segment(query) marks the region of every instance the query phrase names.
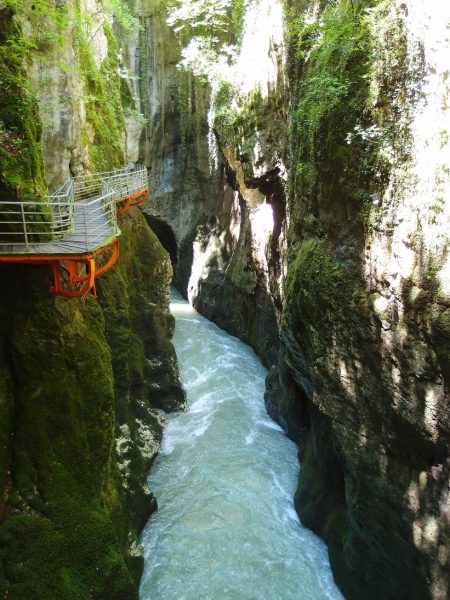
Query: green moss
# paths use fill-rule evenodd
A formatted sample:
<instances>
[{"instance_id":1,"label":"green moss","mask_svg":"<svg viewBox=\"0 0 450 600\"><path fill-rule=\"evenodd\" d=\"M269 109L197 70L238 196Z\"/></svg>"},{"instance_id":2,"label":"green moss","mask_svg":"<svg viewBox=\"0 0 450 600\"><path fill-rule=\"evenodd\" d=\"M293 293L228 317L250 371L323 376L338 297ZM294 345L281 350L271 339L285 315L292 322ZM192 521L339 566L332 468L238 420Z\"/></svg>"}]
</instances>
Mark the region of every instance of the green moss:
<instances>
[{"instance_id":1,"label":"green moss","mask_svg":"<svg viewBox=\"0 0 450 600\"><path fill-rule=\"evenodd\" d=\"M241 101L238 109L232 109L233 99L239 98L239 92L231 83L223 81L214 99L215 118L214 122L214 126L218 133L222 146L233 145L240 147L243 141L251 145L255 132L258 128L259 121L264 113L264 108L265 104L262 98L260 87L255 89L245 98Z\"/></svg>"},{"instance_id":2,"label":"green moss","mask_svg":"<svg viewBox=\"0 0 450 600\"><path fill-rule=\"evenodd\" d=\"M363 224L369 215L371 179L378 164L379 144L372 126L371 114L367 109L370 92L368 74L371 67L372 55L370 30L365 8L377 4L376 0L355 4L348 2L330 3L323 13L321 24L305 25L298 13L292 6L288 14L288 26L290 34L290 67L300 81L297 88L292 127L295 142L293 180L296 194L305 200L294 205L296 221L317 212L317 193L326 196L329 188L332 192L334 205L341 203L344 214L351 208L357 222ZM318 188L319 179L326 184ZM307 227L307 233L312 233L312 227Z\"/></svg>"},{"instance_id":3,"label":"green moss","mask_svg":"<svg viewBox=\"0 0 450 600\"><path fill-rule=\"evenodd\" d=\"M258 276L253 264L251 258L246 250L250 245L248 235L245 237L243 236L238 242L238 246L240 247L240 251L235 251L232 256L226 271L226 277L232 284L234 286L242 292L249 294L255 293L256 288L258 281ZM211 273L212 284L215 281L214 272L213 270Z\"/></svg>"},{"instance_id":4,"label":"green moss","mask_svg":"<svg viewBox=\"0 0 450 600\"><path fill-rule=\"evenodd\" d=\"M135 99L132 94L130 87L126 80L124 78L120 78L120 90L121 104L123 108L132 111L136 111L136 103Z\"/></svg>"},{"instance_id":5,"label":"green moss","mask_svg":"<svg viewBox=\"0 0 450 600\"><path fill-rule=\"evenodd\" d=\"M233 32L237 41L240 42L242 38L246 8L247 4L246 0L233 0L232 5L231 11L233 26Z\"/></svg>"},{"instance_id":6,"label":"green moss","mask_svg":"<svg viewBox=\"0 0 450 600\"><path fill-rule=\"evenodd\" d=\"M169 340L173 326L171 317L163 311L169 301L168 291L172 272L169 256L148 226L143 216L137 211L133 211L121 221L122 234L120 259L117 267L99 280L98 290L107 318L107 331L109 343L115 349L113 361L115 375L117 398L122 399L128 395L131 387L134 397L143 398L153 406L158 406L158 399L149 394L149 384L153 379L149 365L148 356L159 357L159 362L170 361L173 356L173 350ZM168 363L164 368L169 379L174 375ZM130 413L124 412L121 406L118 413L128 420ZM167 379L167 390L170 396L171 385ZM152 298L152 305L148 304L148 298Z\"/></svg>"},{"instance_id":7,"label":"green moss","mask_svg":"<svg viewBox=\"0 0 450 600\"><path fill-rule=\"evenodd\" d=\"M77 519L77 527L71 519L57 521L52 514L52 519L28 515L11 517L1 531L2 554L8 556L6 575L11 584L10 592L16 600L51 600L58 598L70 600L113 598L117 600L124 600L135 597L132 583L116 540L115 532L107 516L100 510L81 508L69 505L64 513Z\"/></svg>"},{"instance_id":8,"label":"green moss","mask_svg":"<svg viewBox=\"0 0 450 600\"><path fill-rule=\"evenodd\" d=\"M184 398L176 369L175 356L170 340L173 330L173 318L164 310L169 301L168 292L171 275L170 259L149 227L140 211L134 209L121 219L121 251L118 263L115 268L100 278L97 287L100 301L105 317L107 340L113 351L112 361L115 384L115 405L117 436L127 440L119 453L122 487L129 512L129 527L132 539L137 542L139 533L149 515L155 508L155 502L145 489L146 477L153 456L141 452L142 442L136 418L151 429L155 442L161 435L161 424L158 416L153 409L159 407L169 410L183 406Z\"/></svg>"},{"instance_id":9,"label":"green moss","mask_svg":"<svg viewBox=\"0 0 450 600\"><path fill-rule=\"evenodd\" d=\"M299 304L308 309L313 317L312 322L317 322L324 311L341 310L352 301L353 285L348 270L340 263L334 260L328 250L325 241L317 238L312 238L302 242L295 254L295 257L289 267L286 283L286 298L293 304Z\"/></svg>"},{"instance_id":10,"label":"green moss","mask_svg":"<svg viewBox=\"0 0 450 600\"><path fill-rule=\"evenodd\" d=\"M136 597L136 588L125 561L127 541L127 523L113 468L114 410L113 376L110 351L104 335L104 319L98 303L91 297L84 301L49 298L45 271L22 267L15 272L9 271L10 286L1 303L1 332L8 344L11 366L15 376L13 436L10 449L12 478L12 489L8 499L8 517L0 528L1 559L10 596L18 599L105 598L127 599ZM6 319L4 314L13 314L14 318Z\"/></svg>"},{"instance_id":11,"label":"green moss","mask_svg":"<svg viewBox=\"0 0 450 600\"><path fill-rule=\"evenodd\" d=\"M124 128L124 115L122 101L124 94L124 83L120 78L118 72L118 48L116 40L110 25L106 23L102 26L108 42L108 51L107 56L99 68L95 62L91 46L83 30L79 27L77 31L76 39L77 43L76 47L81 74L85 87L85 95L86 117L93 129L94 135L93 143L89 147L89 153L92 171L105 171L124 164L124 153L122 139L122 132Z\"/></svg>"},{"instance_id":12,"label":"green moss","mask_svg":"<svg viewBox=\"0 0 450 600\"><path fill-rule=\"evenodd\" d=\"M6 200L34 198L45 193L44 168L41 150L41 127L36 100L31 93L26 72L26 65L30 56L31 46L23 36L20 27L11 10L3 9L0 13L0 85L2 92L0 99L0 196Z\"/></svg>"},{"instance_id":13,"label":"green moss","mask_svg":"<svg viewBox=\"0 0 450 600\"><path fill-rule=\"evenodd\" d=\"M4 500L6 498L10 480L9 476L11 439L13 416L13 394L11 378L7 368L6 359L2 348L0 346L0 440L2 440L0 444L0 522L6 511L6 504Z\"/></svg>"},{"instance_id":14,"label":"green moss","mask_svg":"<svg viewBox=\"0 0 450 600\"><path fill-rule=\"evenodd\" d=\"M330 248L325 240L312 238L302 242L292 253L292 259L289 264L285 288L285 308L282 320L282 329L292 329L304 350L307 363L310 365L326 356L331 342L347 319L352 320L352 314L360 314L360 308L365 299L365 294L359 292L358 281L345 265L333 258ZM310 384L305 384L305 392L309 389Z\"/></svg>"}]
</instances>

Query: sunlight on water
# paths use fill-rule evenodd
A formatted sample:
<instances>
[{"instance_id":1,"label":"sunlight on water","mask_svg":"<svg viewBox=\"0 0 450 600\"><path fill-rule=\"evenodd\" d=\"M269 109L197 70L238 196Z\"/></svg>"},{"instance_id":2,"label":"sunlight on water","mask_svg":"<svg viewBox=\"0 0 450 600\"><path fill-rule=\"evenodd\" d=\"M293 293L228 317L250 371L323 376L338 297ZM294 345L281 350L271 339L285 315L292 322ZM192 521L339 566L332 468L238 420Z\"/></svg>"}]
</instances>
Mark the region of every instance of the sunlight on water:
<instances>
[{"instance_id":1,"label":"sunlight on water","mask_svg":"<svg viewBox=\"0 0 450 600\"><path fill-rule=\"evenodd\" d=\"M189 411L172 417L165 431L162 450L153 467L149 480L151 489L157 497L159 508L146 526L142 538L145 554L145 569L140 592L141 600L285 600L341 600L342 596L334 584L324 543L300 525L293 503L298 471L297 448L266 414L263 401L265 370L249 348L197 314L186 302L176 295L171 306L177 322L174 342L179 360L182 379L188 395Z\"/></svg>"}]
</instances>

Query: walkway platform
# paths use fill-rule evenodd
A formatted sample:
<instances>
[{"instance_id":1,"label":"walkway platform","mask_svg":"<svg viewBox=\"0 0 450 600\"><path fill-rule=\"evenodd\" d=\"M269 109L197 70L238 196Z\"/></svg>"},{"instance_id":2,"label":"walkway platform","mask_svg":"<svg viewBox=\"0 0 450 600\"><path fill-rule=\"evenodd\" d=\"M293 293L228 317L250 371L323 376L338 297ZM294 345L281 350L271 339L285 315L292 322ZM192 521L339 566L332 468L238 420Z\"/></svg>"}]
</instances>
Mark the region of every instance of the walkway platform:
<instances>
[{"instance_id":1,"label":"walkway platform","mask_svg":"<svg viewBox=\"0 0 450 600\"><path fill-rule=\"evenodd\" d=\"M51 264L53 272L53 284L50 291L57 294L70 297L82 297L90 290L95 291L95 279L113 266L119 255L119 234L118 217L124 214L130 207L142 204L148 197L147 171L144 166L128 167L105 173L99 173L74 178L67 182L53 194L41 201L31 202L0 202L0 262L35 264Z\"/></svg>"}]
</instances>

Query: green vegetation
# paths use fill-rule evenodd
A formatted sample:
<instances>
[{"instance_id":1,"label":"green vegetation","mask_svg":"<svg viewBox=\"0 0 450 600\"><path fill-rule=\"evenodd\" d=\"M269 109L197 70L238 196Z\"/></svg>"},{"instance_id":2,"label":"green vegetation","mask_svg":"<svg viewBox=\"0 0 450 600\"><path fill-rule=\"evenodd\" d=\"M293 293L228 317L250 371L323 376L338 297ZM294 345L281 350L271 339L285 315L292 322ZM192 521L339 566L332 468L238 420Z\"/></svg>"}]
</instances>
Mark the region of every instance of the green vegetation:
<instances>
[{"instance_id":1,"label":"green vegetation","mask_svg":"<svg viewBox=\"0 0 450 600\"><path fill-rule=\"evenodd\" d=\"M173 385L169 382L176 380L174 367L173 350L169 340L173 327L173 318L164 311L169 301L169 287L172 275L170 259L153 232L149 228L142 214L136 210L129 213L121 222L121 253L117 267L106 274L98 282L99 296L105 313L108 342L114 350L113 361L116 385L116 397L127 407L126 399L132 388L134 397L145 399L146 404L154 407L159 406L158 402L149 391L150 382L157 381L162 374L168 380L161 387L161 394L173 394ZM151 373L152 368L147 359L153 355L163 367L163 373ZM169 399L165 409L170 410L174 407ZM182 403L177 391L175 394ZM147 302L150 297L152 303Z\"/></svg>"},{"instance_id":2,"label":"green vegetation","mask_svg":"<svg viewBox=\"0 0 450 600\"><path fill-rule=\"evenodd\" d=\"M69 13L65 3L55 3L50 0L33 0L32 4L21 0L4 0L3 4L18 16L26 20L30 26L26 34L22 39L29 49L33 50L34 54L39 53L43 54L54 48L63 44L65 39L65 34L70 22Z\"/></svg>"},{"instance_id":3,"label":"green vegetation","mask_svg":"<svg viewBox=\"0 0 450 600\"><path fill-rule=\"evenodd\" d=\"M211 0L201 0L200 2L195 0L175 0L167 3L169 16L168 23L178 32L185 31L189 33L189 37L198 36L213 38L228 28L230 23L230 13L231 4L230 0L220 0L215 2Z\"/></svg>"},{"instance_id":4,"label":"green vegetation","mask_svg":"<svg viewBox=\"0 0 450 600\"><path fill-rule=\"evenodd\" d=\"M190 39L194 37L200 37L210 41L211 46L219 50L218 46L224 36L238 40L242 33L245 10L249 0L168 0L167 4L168 12L168 22L176 33L182 33L184 39Z\"/></svg>"},{"instance_id":5,"label":"green vegetation","mask_svg":"<svg viewBox=\"0 0 450 600\"><path fill-rule=\"evenodd\" d=\"M173 29L182 44L182 59L179 64L180 68L190 70L197 76L202 76L212 83L223 77L223 70L235 60L237 49L242 37L245 13L246 8L250 0L221 0L217 2L210 0L195 1L191 0L169 0L167 4L168 16L168 23Z\"/></svg>"},{"instance_id":6,"label":"green vegetation","mask_svg":"<svg viewBox=\"0 0 450 600\"><path fill-rule=\"evenodd\" d=\"M78 58L80 67L80 73L85 83L85 102L87 119L93 130L93 141L89 145L91 166L93 171L105 171L121 165L124 161L122 138L122 133L124 126L124 108L122 104L123 88L118 72L118 46L110 25L105 22L103 29L108 41L108 53L100 68L96 66L91 46L86 34L79 28L76 37Z\"/></svg>"},{"instance_id":7,"label":"green vegetation","mask_svg":"<svg viewBox=\"0 0 450 600\"><path fill-rule=\"evenodd\" d=\"M378 2L374 0L355 4L346 1L330 3L323 13L320 23L305 25L292 6L288 13L288 27L290 38L290 68L300 81L296 93L296 105L293 115L293 139L297 140L295 150L293 176L297 195L306 198L305 202L297 203L304 215L308 213L314 215L314 197L317 193L317 182L325 172L329 173L328 185L333 188L334 201L356 206L355 214L359 214L362 222L367 216L367 207L370 203L369 186L379 165L378 158L379 149L378 130L374 125L368 106L368 100L370 93L368 76L373 58L370 32L366 8Z\"/></svg>"},{"instance_id":8,"label":"green vegetation","mask_svg":"<svg viewBox=\"0 0 450 600\"><path fill-rule=\"evenodd\" d=\"M113 16L115 22L126 32L135 31L140 29L139 19L133 14L134 4L134 0L104 0L104 7L106 12Z\"/></svg>"},{"instance_id":9,"label":"green vegetation","mask_svg":"<svg viewBox=\"0 0 450 600\"><path fill-rule=\"evenodd\" d=\"M2 349L0 352L0 438L2 441L2 449L0 452L0 523L3 519L6 508L5 503L8 494L10 481L9 478L9 461L12 438L11 434L13 415L13 404L12 383L10 374L5 363L5 357ZM0 590L2 589L1 576L1 567L0 570Z\"/></svg>"},{"instance_id":10,"label":"green vegetation","mask_svg":"<svg viewBox=\"0 0 450 600\"><path fill-rule=\"evenodd\" d=\"M232 7L232 15L233 29L236 40L240 42L242 38L243 32L246 9L249 3L249 0L233 0Z\"/></svg>"},{"instance_id":11,"label":"green vegetation","mask_svg":"<svg viewBox=\"0 0 450 600\"><path fill-rule=\"evenodd\" d=\"M98 303L91 299L84 303L49 298L46 292L47 282L40 272L21 272L21 278L10 278L11 286L3 299L1 336L7 340L14 373L21 373L14 384L15 413L21 416L14 422L12 488L8 501L9 518L1 526L1 560L11 596L18 599L91 598L134 598L134 585L124 560L124 546L126 542L126 520L120 497L113 483L111 456L114 429L113 382L110 351L104 337L104 323ZM31 289L35 289L40 298L28 296L20 284L24 276ZM12 305L14 318L4 318ZM27 311L31 299L33 309Z\"/></svg>"},{"instance_id":12,"label":"green vegetation","mask_svg":"<svg viewBox=\"0 0 450 600\"><path fill-rule=\"evenodd\" d=\"M401 115L410 109L405 82L419 75L411 73L407 64L407 43L401 20L388 15L390 3L382 0L366 0L357 2L341 1L327 4L319 23L305 24L299 11L295 9L296 2L290 2L287 10L290 51L290 75L300 82L295 92L296 100L292 123L293 138L295 142L293 177L296 194L304 198L300 216L315 215L314 197L321 200L332 188L335 204L339 203L356 217L356 221L369 230L381 213L372 197L382 197L393 165L406 164L409 159L410 134ZM399 88L404 96L401 107L398 101Z\"/></svg>"},{"instance_id":13,"label":"green vegetation","mask_svg":"<svg viewBox=\"0 0 450 600\"><path fill-rule=\"evenodd\" d=\"M41 151L41 125L36 101L31 92L26 73L26 65L29 60L31 47L24 38L20 27L15 19L13 11L9 8L0 10L0 85L2 92L0 99L0 196L5 200L12 200L16 198L29 199L45 194L44 169Z\"/></svg>"},{"instance_id":14,"label":"green vegetation","mask_svg":"<svg viewBox=\"0 0 450 600\"><path fill-rule=\"evenodd\" d=\"M346 268L341 264L333 259L327 249L325 241L316 238L312 238L304 241L298 249L286 282L286 294L291 298L295 297L300 300L304 299L305 294L310 296L307 300L305 297L305 304L311 304L311 310L321 313L325 310L333 311L339 309L342 304L351 294L350 276ZM302 282L308 282L308 289L303 286Z\"/></svg>"},{"instance_id":15,"label":"green vegetation","mask_svg":"<svg viewBox=\"0 0 450 600\"><path fill-rule=\"evenodd\" d=\"M354 306L356 295L355 281L346 267L333 258L325 241L317 238L311 238L303 241L295 250L295 257L289 268L285 289L286 299L286 309L285 314L291 315L297 324L302 327L302 339L316 356L320 356L324 350L323 345L328 337L332 332L331 323L336 312L345 316Z\"/></svg>"},{"instance_id":16,"label":"green vegetation","mask_svg":"<svg viewBox=\"0 0 450 600\"><path fill-rule=\"evenodd\" d=\"M257 131L264 128L264 120L267 110L267 101L262 98L261 89L257 86L245 99L240 95L238 89L231 83L223 81L214 97L214 127L217 132L222 146L233 145L239 148L240 154L244 155L248 149L254 147Z\"/></svg>"}]
</instances>

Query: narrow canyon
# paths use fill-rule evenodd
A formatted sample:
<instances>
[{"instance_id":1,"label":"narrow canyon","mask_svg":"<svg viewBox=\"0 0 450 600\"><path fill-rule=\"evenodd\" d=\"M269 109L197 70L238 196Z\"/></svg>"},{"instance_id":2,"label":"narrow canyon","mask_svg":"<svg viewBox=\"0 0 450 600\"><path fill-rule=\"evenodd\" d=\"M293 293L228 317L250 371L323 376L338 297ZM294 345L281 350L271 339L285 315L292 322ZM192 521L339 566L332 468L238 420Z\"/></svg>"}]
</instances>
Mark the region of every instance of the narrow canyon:
<instances>
[{"instance_id":1,"label":"narrow canyon","mask_svg":"<svg viewBox=\"0 0 450 600\"><path fill-rule=\"evenodd\" d=\"M450 4L445 0L65 0L0 0L0 597L11 600L89 600L255 599L444 600L450 597L450 252ZM177 326L169 308L171 283L175 287Z\"/></svg>"}]
</instances>

